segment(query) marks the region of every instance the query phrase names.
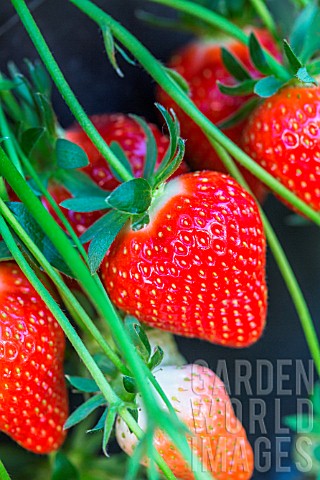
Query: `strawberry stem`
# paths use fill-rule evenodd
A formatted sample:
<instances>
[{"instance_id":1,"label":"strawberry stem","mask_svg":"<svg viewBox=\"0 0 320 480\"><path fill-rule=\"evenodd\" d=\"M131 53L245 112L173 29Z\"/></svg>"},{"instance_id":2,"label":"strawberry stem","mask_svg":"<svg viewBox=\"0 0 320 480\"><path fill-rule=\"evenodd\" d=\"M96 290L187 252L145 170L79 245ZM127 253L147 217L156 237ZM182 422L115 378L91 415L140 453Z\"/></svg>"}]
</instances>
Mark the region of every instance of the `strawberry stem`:
<instances>
[{"instance_id":1,"label":"strawberry stem","mask_svg":"<svg viewBox=\"0 0 320 480\"><path fill-rule=\"evenodd\" d=\"M187 13L205 22L212 27L223 31L232 37L238 40L245 45L249 45L249 36L233 23L220 15L207 8L187 0L149 0L150 2L165 5L173 8L182 12ZM268 60L268 64L276 76L284 80L290 80L290 75L284 66L275 59L267 50L263 48L264 53ZM251 0L252 3L260 4L262 0Z\"/></svg>"},{"instance_id":2,"label":"strawberry stem","mask_svg":"<svg viewBox=\"0 0 320 480\"><path fill-rule=\"evenodd\" d=\"M139 61L145 69L195 123L208 135L220 144L243 166L251 172L271 189L294 206L298 210L320 227L320 215L307 204L285 187L270 174L261 167L223 133L203 114L199 110L191 100L168 74L163 66L148 50L139 40L109 15L95 5L89 0L70 0L75 6L81 10L94 21L101 26L107 23L115 36ZM176 0L175 5L186 5L191 2ZM167 0L160 0L168 4L172 4ZM211 13L209 10L203 9L207 14Z\"/></svg>"},{"instance_id":3,"label":"strawberry stem","mask_svg":"<svg viewBox=\"0 0 320 480\"><path fill-rule=\"evenodd\" d=\"M278 30L274 20L267 7L264 1L265 0L250 0L251 3L254 8L266 27L272 35L273 36L275 40L279 41L279 39Z\"/></svg>"},{"instance_id":4,"label":"strawberry stem","mask_svg":"<svg viewBox=\"0 0 320 480\"><path fill-rule=\"evenodd\" d=\"M0 458L0 476L1 480L11 480L11 479L6 469L5 468L4 464L2 462Z\"/></svg>"},{"instance_id":5,"label":"strawberry stem","mask_svg":"<svg viewBox=\"0 0 320 480\"><path fill-rule=\"evenodd\" d=\"M308 307L299 284L285 253L278 239L276 234L263 210L260 207L260 212L269 246L273 254L291 297L297 311L304 334L319 377L320 377L320 346L312 318ZM236 164L226 150L216 142L211 142L221 160L232 176L252 194L248 185Z\"/></svg>"},{"instance_id":6,"label":"strawberry stem","mask_svg":"<svg viewBox=\"0 0 320 480\"><path fill-rule=\"evenodd\" d=\"M124 181L129 180L132 178L106 143L99 134L75 96L53 56L44 39L28 8L23 0L12 0L12 3L16 10L22 22L33 42L43 62L46 66L59 91L79 124L90 138L96 147L107 160L112 167Z\"/></svg>"}]
</instances>

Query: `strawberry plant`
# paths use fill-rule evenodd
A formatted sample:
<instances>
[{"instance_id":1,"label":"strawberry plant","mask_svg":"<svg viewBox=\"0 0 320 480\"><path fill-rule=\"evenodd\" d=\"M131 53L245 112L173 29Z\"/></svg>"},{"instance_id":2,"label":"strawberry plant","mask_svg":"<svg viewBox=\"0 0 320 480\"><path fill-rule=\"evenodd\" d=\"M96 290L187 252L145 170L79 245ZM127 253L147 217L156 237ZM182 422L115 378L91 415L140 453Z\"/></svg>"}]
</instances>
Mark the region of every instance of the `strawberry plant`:
<instances>
[{"instance_id":1,"label":"strawberry plant","mask_svg":"<svg viewBox=\"0 0 320 480\"><path fill-rule=\"evenodd\" d=\"M249 358L251 349L267 356L262 343L273 325L272 282L266 274L268 244L295 307L312 361L309 390L315 386L311 372L320 373L320 349L315 321L289 260L261 204L268 190L302 217L301 223L313 222L319 228L319 100L317 78L319 72L319 6L317 2L291 1L294 20L291 34L281 28L263 0L152 0L143 2L143 11L137 14L143 26L165 29L188 29L202 38L184 48L165 65L112 15L89 0L70 0L69 8L98 27L116 83L133 68L147 71L156 90L159 129L146 117L111 112L87 115L55 58L30 10L35 6L22 0L8 0L31 40L42 63L27 61L25 66L9 63L0 76L0 284L1 298L0 341L0 429L29 452L51 455L48 461L40 455L35 469L27 451L20 465L12 464L18 447L10 443L0 447L0 479L38 478L87 480L92 478L169 480L250 479L263 472L258 451L261 439L251 445L252 417L264 432L263 416L250 409L247 416L231 406L229 378L222 362L215 372L193 361L188 365L174 343L172 334L201 340L198 356L208 343L225 360L230 350ZM309 413L298 412L285 418L284 423L297 433L295 465L313 476L318 476L318 432L319 394L317 385L308 404ZM52 82L76 121L71 127L62 128L52 98ZM285 338L278 339L285 350L298 342L293 320L287 316ZM236 368L239 384L244 384L249 405L252 362L245 361L246 377ZM175 10L174 18L153 14L154 3ZM63 368L65 337L67 341L65 370L71 398L69 415ZM261 398L266 390L261 379L271 380L270 364L264 361L270 375L257 374ZM280 357L276 369L281 388L285 378ZM301 378L308 384L306 372L296 380L296 391L301 395ZM279 473L282 450L278 445L275 463ZM137 96L144 97L143 85L135 85ZM305 440L303 427L313 424ZM279 424L281 415L278 404L274 406ZM307 458L312 463L308 471L302 462ZM116 443L127 455L116 452ZM134 4L126 2L133 15Z\"/></svg>"}]
</instances>

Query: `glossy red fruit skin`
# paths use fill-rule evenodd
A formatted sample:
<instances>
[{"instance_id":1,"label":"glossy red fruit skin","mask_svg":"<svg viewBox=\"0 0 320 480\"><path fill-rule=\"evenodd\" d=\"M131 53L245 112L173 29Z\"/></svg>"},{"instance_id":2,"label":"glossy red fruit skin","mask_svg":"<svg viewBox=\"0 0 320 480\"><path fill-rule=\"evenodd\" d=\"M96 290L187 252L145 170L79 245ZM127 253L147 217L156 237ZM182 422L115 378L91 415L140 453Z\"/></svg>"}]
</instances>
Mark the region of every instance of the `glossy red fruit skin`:
<instances>
[{"instance_id":1,"label":"glossy red fruit skin","mask_svg":"<svg viewBox=\"0 0 320 480\"><path fill-rule=\"evenodd\" d=\"M174 54L167 65L182 75L188 83L190 90L190 98L204 115L214 124L218 124L233 114L248 100L249 96L231 96L221 93L216 82L218 81L226 85L233 85L237 82L224 66L221 54L221 47L224 46L242 62L254 77L260 77L259 73L255 70L250 61L248 48L238 41L230 40L225 43L214 40L207 40L199 39L188 44ZM157 100L167 108L173 108L176 113L181 124L181 132L183 137L187 139L186 148L186 158L192 169L197 170L208 169L226 172L225 167L202 131L170 97L163 90L158 87L156 91ZM241 169L253 192L260 201L264 199L266 190L262 183L246 170ZM273 54L279 57L274 41L268 32L264 30L254 29L255 33L263 45ZM243 121L235 126L222 131L234 142L239 145L245 122Z\"/></svg>"},{"instance_id":2,"label":"glossy red fruit skin","mask_svg":"<svg viewBox=\"0 0 320 480\"><path fill-rule=\"evenodd\" d=\"M142 176L145 156L146 154L146 137L140 125L132 118L127 115L119 113L109 114L95 115L90 118L92 122L108 145L116 141L122 148L126 154L133 170L134 176L138 177ZM96 148L80 126L76 124L69 128L65 133L65 137L71 141L82 147L87 154L91 164L82 169L94 182L102 188L111 191L117 187L119 183L112 173L107 162ZM80 235L99 218L102 216L102 212L77 213L61 207L61 209L76 232ZM155 138L158 150L158 158L157 165L159 165L169 145L169 141L168 137L162 134L156 126L152 124L148 124ZM70 193L61 185L53 181L49 186L49 191L58 204L71 197ZM42 199L44 204L61 226L61 223L53 211L46 199ZM182 163L178 170L175 172L175 176L188 171L186 164Z\"/></svg>"},{"instance_id":3,"label":"glossy red fruit skin","mask_svg":"<svg viewBox=\"0 0 320 480\"><path fill-rule=\"evenodd\" d=\"M68 416L68 398L63 369L63 364L65 345L65 337L62 330L40 297L14 262L0 262L0 376L1 380L0 391L0 430L6 433L24 448L38 454L46 454L57 450L62 444L65 438L63 426Z\"/></svg>"},{"instance_id":4,"label":"glossy red fruit skin","mask_svg":"<svg viewBox=\"0 0 320 480\"><path fill-rule=\"evenodd\" d=\"M268 99L255 110L250 117L243 134L243 148L252 158L290 190L316 210L320 211L320 88L298 85L283 88L276 94Z\"/></svg>"},{"instance_id":5,"label":"glossy red fruit skin","mask_svg":"<svg viewBox=\"0 0 320 480\"><path fill-rule=\"evenodd\" d=\"M101 270L105 287L116 306L147 324L183 336L200 338L215 343L233 347L248 346L258 340L264 328L267 308L267 292L265 280L265 253L266 245L261 220L256 203L251 196L231 178L218 172L204 171L202 172L185 174L169 182L150 214L151 222L147 227L135 232L126 227L115 240L103 262Z\"/></svg>"}]
</instances>

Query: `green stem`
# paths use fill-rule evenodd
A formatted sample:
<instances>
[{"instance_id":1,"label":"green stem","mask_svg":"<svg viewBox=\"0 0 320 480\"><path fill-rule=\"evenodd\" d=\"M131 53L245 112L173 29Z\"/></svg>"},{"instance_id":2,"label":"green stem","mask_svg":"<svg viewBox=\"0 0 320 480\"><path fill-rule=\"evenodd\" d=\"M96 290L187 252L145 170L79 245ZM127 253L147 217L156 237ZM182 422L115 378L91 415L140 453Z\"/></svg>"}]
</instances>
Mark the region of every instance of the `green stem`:
<instances>
[{"instance_id":1,"label":"green stem","mask_svg":"<svg viewBox=\"0 0 320 480\"><path fill-rule=\"evenodd\" d=\"M249 36L242 30L233 23L222 16L209 9L188 0L148 0L154 3L165 5L174 8L174 9L191 15L203 21L215 29L218 29L223 31L232 37L238 40L245 45L249 45ZM277 77L284 80L289 80L291 77L285 67L277 60L267 50L263 48L265 55L267 58L269 66ZM77 6L77 0L74 0L74 2ZM255 3L262 3L258 1Z\"/></svg>"},{"instance_id":2,"label":"green stem","mask_svg":"<svg viewBox=\"0 0 320 480\"><path fill-rule=\"evenodd\" d=\"M169 76L161 63L129 32L115 20L98 7L88 0L70 0L73 4L100 25L108 25L114 35L139 61L144 68L194 122L208 135L214 139L224 147L237 161L261 180L271 189L315 223L320 226L320 215L283 185L254 161L224 134L202 113L199 110L188 96L178 87L176 82ZM178 4L182 3L178 0Z\"/></svg>"},{"instance_id":3,"label":"green stem","mask_svg":"<svg viewBox=\"0 0 320 480\"><path fill-rule=\"evenodd\" d=\"M11 480L9 475L6 469L5 468L4 464L2 462L0 458L0 479L3 480Z\"/></svg>"},{"instance_id":4,"label":"green stem","mask_svg":"<svg viewBox=\"0 0 320 480\"><path fill-rule=\"evenodd\" d=\"M273 254L291 297L297 311L304 334L319 377L320 377L320 347L313 321L303 294L291 266L281 245L268 219L261 208L260 212L269 246ZM250 191L250 188L233 160L223 147L208 138L224 165L231 174L246 190Z\"/></svg>"},{"instance_id":5,"label":"green stem","mask_svg":"<svg viewBox=\"0 0 320 480\"><path fill-rule=\"evenodd\" d=\"M278 42L279 39L278 30L275 22L264 1L265 0L250 0L251 3L254 8L266 27L272 35Z\"/></svg>"},{"instance_id":6,"label":"green stem","mask_svg":"<svg viewBox=\"0 0 320 480\"><path fill-rule=\"evenodd\" d=\"M132 179L132 177L128 172L97 131L93 124L88 117L72 91L64 76L46 43L24 0L11 0L23 24L34 44L42 60L46 66L51 76L62 96L80 125L101 153L108 161L112 167L124 181Z\"/></svg>"},{"instance_id":7,"label":"green stem","mask_svg":"<svg viewBox=\"0 0 320 480\"><path fill-rule=\"evenodd\" d=\"M3 137L7 137L3 144L4 148L19 172L23 175L23 171L21 166L20 161L13 144L12 137L11 133L5 121L2 105L0 100L0 116L1 132L1 136Z\"/></svg>"},{"instance_id":8,"label":"green stem","mask_svg":"<svg viewBox=\"0 0 320 480\"><path fill-rule=\"evenodd\" d=\"M130 371L123 364L120 359L110 347L74 295L70 291L61 277L46 259L42 253L32 240L28 236L12 213L2 200L0 198L0 212L29 250L35 258L40 264L57 287L62 295L67 307L71 310L75 319L80 327L84 328L89 332L99 345L108 358L112 361L119 371L125 375L131 375Z\"/></svg>"}]
</instances>

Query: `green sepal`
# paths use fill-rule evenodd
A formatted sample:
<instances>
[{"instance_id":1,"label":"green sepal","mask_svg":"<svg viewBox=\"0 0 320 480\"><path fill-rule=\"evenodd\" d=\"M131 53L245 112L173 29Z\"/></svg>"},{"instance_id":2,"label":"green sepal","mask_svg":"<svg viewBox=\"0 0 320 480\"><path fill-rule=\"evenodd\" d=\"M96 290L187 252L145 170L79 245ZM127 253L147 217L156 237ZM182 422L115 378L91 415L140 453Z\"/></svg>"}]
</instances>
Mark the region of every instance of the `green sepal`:
<instances>
[{"instance_id":1,"label":"green sepal","mask_svg":"<svg viewBox=\"0 0 320 480\"><path fill-rule=\"evenodd\" d=\"M65 169L73 169L85 167L90 164L89 163L88 157L85 151L78 145L66 139L60 138L56 142L56 146L55 148L56 152L56 156L58 167Z\"/></svg>"},{"instance_id":2,"label":"green sepal","mask_svg":"<svg viewBox=\"0 0 320 480\"><path fill-rule=\"evenodd\" d=\"M149 214L141 214L143 215L133 217L132 219L131 228L133 231L137 231L143 228L150 223L150 218Z\"/></svg>"},{"instance_id":3,"label":"green sepal","mask_svg":"<svg viewBox=\"0 0 320 480\"><path fill-rule=\"evenodd\" d=\"M115 405L111 405L107 412L107 414L105 420L104 428L103 432L102 449L104 454L108 457L107 448L113 429L114 425L117 415L117 408Z\"/></svg>"},{"instance_id":4,"label":"green sepal","mask_svg":"<svg viewBox=\"0 0 320 480\"><path fill-rule=\"evenodd\" d=\"M101 353L97 353L93 355L93 358L96 363L102 372L103 373L109 377L112 378L116 377L118 375L118 371L114 364L111 361L105 354Z\"/></svg>"},{"instance_id":5,"label":"green sepal","mask_svg":"<svg viewBox=\"0 0 320 480\"><path fill-rule=\"evenodd\" d=\"M310 83L315 85L316 87L318 84L318 83L316 79L311 76L308 72L306 67L302 67L297 71L296 76L301 82L306 83Z\"/></svg>"},{"instance_id":6,"label":"green sepal","mask_svg":"<svg viewBox=\"0 0 320 480\"><path fill-rule=\"evenodd\" d=\"M98 196L91 197L82 197L67 199L60 203L60 206L72 211L77 212L92 212L97 211L104 210L108 208L105 201L105 197L96 197Z\"/></svg>"},{"instance_id":7,"label":"green sepal","mask_svg":"<svg viewBox=\"0 0 320 480\"><path fill-rule=\"evenodd\" d=\"M84 173L80 171L74 170L70 170L58 169L53 178L63 185L74 197L99 197L106 198L110 191L104 190L97 185L89 176Z\"/></svg>"},{"instance_id":8,"label":"green sepal","mask_svg":"<svg viewBox=\"0 0 320 480\"><path fill-rule=\"evenodd\" d=\"M64 425L64 430L68 429L79 423L90 415L94 411L99 407L106 404L106 398L101 394L97 394L85 402L81 405L71 414L67 420Z\"/></svg>"},{"instance_id":9,"label":"green sepal","mask_svg":"<svg viewBox=\"0 0 320 480\"><path fill-rule=\"evenodd\" d=\"M144 164L143 177L147 180L149 180L154 172L155 167L158 155L157 143L154 136L152 131L145 120L135 115L130 115L130 117L134 119L141 127L146 137L146 154Z\"/></svg>"},{"instance_id":10,"label":"green sepal","mask_svg":"<svg viewBox=\"0 0 320 480\"><path fill-rule=\"evenodd\" d=\"M143 328L140 323L135 317L131 316L126 316L124 325L127 332L140 357L147 362L149 359L151 352L151 348L149 340Z\"/></svg>"},{"instance_id":11,"label":"green sepal","mask_svg":"<svg viewBox=\"0 0 320 480\"><path fill-rule=\"evenodd\" d=\"M251 76L247 70L243 65L233 54L229 52L226 48L222 47L221 50L222 59L225 67L234 78L241 82L251 79Z\"/></svg>"},{"instance_id":12,"label":"green sepal","mask_svg":"<svg viewBox=\"0 0 320 480\"><path fill-rule=\"evenodd\" d=\"M54 455L54 461L52 467L52 473L51 480L80 480L80 474L77 468L71 462L63 452L59 451Z\"/></svg>"},{"instance_id":13,"label":"green sepal","mask_svg":"<svg viewBox=\"0 0 320 480\"><path fill-rule=\"evenodd\" d=\"M224 94L231 96L240 96L252 94L254 90L254 87L258 80L250 79L242 82L236 85L232 86L225 85L221 83L218 80L217 84L220 91Z\"/></svg>"},{"instance_id":14,"label":"green sepal","mask_svg":"<svg viewBox=\"0 0 320 480\"><path fill-rule=\"evenodd\" d=\"M150 370L154 370L153 369L160 365L163 360L164 356L164 352L160 346L157 346L148 363L148 366Z\"/></svg>"},{"instance_id":15,"label":"green sepal","mask_svg":"<svg viewBox=\"0 0 320 480\"><path fill-rule=\"evenodd\" d=\"M73 274L49 239L44 233L38 224L23 203L17 202L7 202L7 205L25 230L27 234L38 247L49 262L49 263L60 271L73 278Z\"/></svg>"},{"instance_id":16,"label":"green sepal","mask_svg":"<svg viewBox=\"0 0 320 480\"><path fill-rule=\"evenodd\" d=\"M166 167L159 171L157 171L154 182L154 188L157 188L161 183L165 182L168 178L172 176L174 172L178 169L184 157L185 151L185 141L180 138L178 139L176 155L174 157Z\"/></svg>"},{"instance_id":17,"label":"green sepal","mask_svg":"<svg viewBox=\"0 0 320 480\"><path fill-rule=\"evenodd\" d=\"M36 145L37 143L44 134L46 130L42 127L33 127L28 129L23 132L21 137L20 144L21 147L26 156L29 156L32 151Z\"/></svg>"},{"instance_id":18,"label":"green sepal","mask_svg":"<svg viewBox=\"0 0 320 480\"><path fill-rule=\"evenodd\" d=\"M35 101L37 104L41 112L42 116L42 122L45 124L48 131L51 136L54 137L56 136L56 117L52 107L51 100L44 95L40 93L35 93L34 98L35 96Z\"/></svg>"},{"instance_id":19,"label":"green sepal","mask_svg":"<svg viewBox=\"0 0 320 480\"><path fill-rule=\"evenodd\" d=\"M136 178L120 184L115 190L114 189L106 199L106 205L123 213L136 215L145 212L150 206L152 198L152 190L150 185L146 179L142 178Z\"/></svg>"},{"instance_id":20,"label":"green sepal","mask_svg":"<svg viewBox=\"0 0 320 480\"><path fill-rule=\"evenodd\" d=\"M272 74L272 70L269 65L268 62L267 58L257 38L253 32L251 32L249 39L249 47L250 55L252 62L257 69L265 75L270 75Z\"/></svg>"},{"instance_id":21,"label":"green sepal","mask_svg":"<svg viewBox=\"0 0 320 480\"><path fill-rule=\"evenodd\" d=\"M0 262L3 261L13 260L13 257L5 242L2 239L0 242Z\"/></svg>"},{"instance_id":22,"label":"green sepal","mask_svg":"<svg viewBox=\"0 0 320 480\"><path fill-rule=\"evenodd\" d=\"M123 379L123 385L124 387L127 392L132 394L136 394L138 390L134 379L133 378L128 376L124 376Z\"/></svg>"},{"instance_id":23,"label":"green sepal","mask_svg":"<svg viewBox=\"0 0 320 480\"><path fill-rule=\"evenodd\" d=\"M156 108L159 110L165 121L166 125L168 129L170 141L167 151L162 160L157 170L157 173L161 172L161 170L165 168L168 163L172 158L175 154L177 147L178 140L180 133L180 126L177 118L175 113L171 108L170 113L159 103L155 103Z\"/></svg>"},{"instance_id":24,"label":"green sepal","mask_svg":"<svg viewBox=\"0 0 320 480\"><path fill-rule=\"evenodd\" d=\"M232 127L236 125L242 121L248 118L248 116L256 107L259 102L259 98L251 98L245 103L234 113L217 124L217 126L221 129L227 129Z\"/></svg>"},{"instance_id":25,"label":"green sepal","mask_svg":"<svg viewBox=\"0 0 320 480\"><path fill-rule=\"evenodd\" d=\"M102 25L101 28L105 47L108 58L112 66L118 75L122 78L125 76L118 65L116 57L115 48L115 44L112 32L109 26L105 25Z\"/></svg>"},{"instance_id":26,"label":"green sepal","mask_svg":"<svg viewBox=\"0 0 320 480\"><path fill-rule=\"evenodd\" d=\"M87 433L91 433L103 430L104 428L107 415L108 411L108 408L106 408L101 416L98 421L92 429L87 430Z\"/></svg>"},{"instance_id":27,"label":"green sepal","mask_svg":"<svg viewBox=\"0 0 320 480\"><path fill-rule=\"evenodd\" d=\"M129 175L134 176L133 173L132 167L126 155L126 154L118 142L114 141L110 143L110 148L115 155L116 155L118 159L125 168ZM109 167L114 177L115 178L121 183L123 180L121 176L120 177L118 173L110 164Z\"/></svg>"},{"instance_id":28,"label":"green sepal","mask_svg":"<svg viewBox=\"0 0 320 480\"><path fill-rule=\"evenodd\" d=\"M267 77L263 78L257 82L254 88L254 93L263 98L267 98L273 95L278 92L285 82L282 80L277 79L275 76L272 75Z\"/></svg>"},{"instance_id":29,"label":"green sepal","mask_svg":"<svg viewBox=\"0 0 320 480\"><path fill-rule=\"evenodd\" d=\"M294 74L296 74L301 67L303 66L301 62L287 41L284 38L283 42L283 46L285 54L289 63L290 67Z\"/></svg>"},{"instance_id":30,"label":"green sepal","mask_svg":"<svg viewBox=\"0 0 320 480\"><path fill-rule=\"evenodd\" d=\"M318 2L310 1L306 7L297 18L294 24L290 37L290 43L294 51L296 52L303 63L307 63L310 58L320 49L320 40L319 36L320 24L320 11Z\"/></svg>"},{"instance_id":31,"label":"green sepal","mask_svg":"<svg viewBox=\"0 0 320 480\"><path fill-rule=\"evenodd\" d=\"M102 261L115 238L120 231L126 223L130 216L128 214L124 214L115 210L112 210L102 218L106 219L105 220L102 228L98 230L91 242L88 251L88 262L91 273L94 274L99 268Z\"/></svg>"},{"instance_id":32,"label":"green sepal","mask_svg":"<svg viewBox=\"0 0 320 480\"><path fill-rule=\"evenodd\" d=\"M5 91L13 89L16 87L16 82L14 82L14 81L2 78L0 78L0 91Z\"/></svg>"},{"instance_id":33,"label":"green sepal","mask_svg":"<svg viewBox=\"0 0 320 480\"><path fill-rule=\"evenodd\" d=\"M26 58L25 63L26 63L31 80L32 83L35 87L38 92L48 97L48 99L51 95L52 87L52 83L50 77L47 72L43 65L38 61L36 61L33 63Z\"/></svg>"},{"instance_id":34,"label":"green sepal","mask_svg":"<svg viewBox=\"0 0 320 480\"><path fill-rule=\"evenodd\" d=\"M170 77L182 90L185 94L189 95L190 93L190 88L188 83L177 71L167 67L165 67L165 70L166 72Z\"/></svg>"},{"instance_id":35,"label":"green sepal","mask_svg":"<svg viewBox=\"0 0 320 480\"><path fill-rule=\"evenodd\" d=\"M66 375L66 378L71 385L77 390L88 393L94 393L99 392L99 388L95 381L89 378L82 377L76 376L72 376Z\"/></svg>"}]
</instances>

